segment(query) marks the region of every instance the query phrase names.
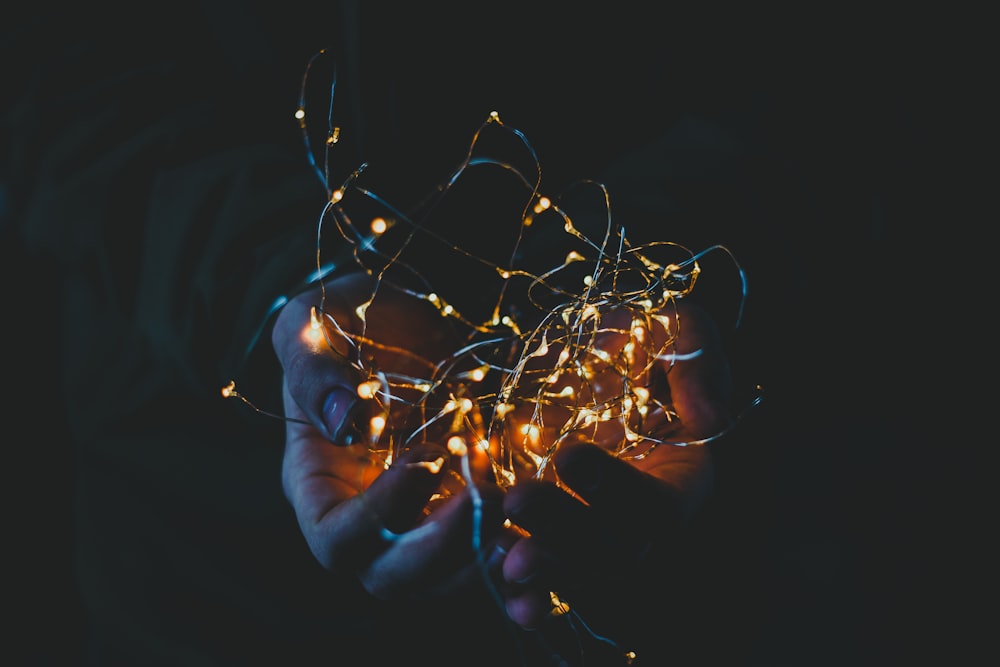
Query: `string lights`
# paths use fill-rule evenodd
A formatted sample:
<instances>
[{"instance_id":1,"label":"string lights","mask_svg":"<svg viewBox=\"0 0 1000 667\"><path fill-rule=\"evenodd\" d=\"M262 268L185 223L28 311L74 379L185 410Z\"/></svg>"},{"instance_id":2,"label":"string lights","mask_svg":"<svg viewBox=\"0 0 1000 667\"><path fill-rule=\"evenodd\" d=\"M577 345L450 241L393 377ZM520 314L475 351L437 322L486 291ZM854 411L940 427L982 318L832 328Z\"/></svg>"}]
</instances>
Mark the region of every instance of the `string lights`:
<instances>
[{"instance_id":1,"label":"string lights","mask_svg":"<svg viewBox=\"0 0 1000 667\"><path fill-rule=\"evenodd\" d=\"M405 214L362 185L366 163L336 181L329 174L329 153L341 139L341 129L332 122L333 82L322 169L314 157L305 103L309 69L322 51L309 60L302 82L302 95L295 116L303 132L308 157L328 195L317 224L316 271L308 283L320 288L320 298L303 327L303 337L312 345L335 350L360 378L355 392L372 415L361 436L372 455L386 467L410 446L428 439L446 443L456 465L448 468L457 481L469 487L474 475L484 474L505 489L525 478L547 476L552 456L565 441L594 441L622 459L641 459L660 446L702 446L725 435L725 431L694 440L676 440L678 416L656 383L678 363L701 354L699 350L680 351L677 344L685 322L676 304L693 291L701 272L700 260L709 252L727 253L739 271L742 293L738 324L746 294L746 277L728 249L719 245L697 252L668 241L635 246L612 220L609 193L601 183L583 180L577 186L591 189L603 203L597 213L605 223L597 241L583 232L561 197L542 194L540 162L526 137L492 111L474 133L465 156L432 195L440 201L470 169L497 168L516 179L524 193L520 218L509 221L518 230L507 260L497 261L475 256L436 231L429 219ZM381 352L414 356L414 352L393 347L368 335L366 314L384 284L429 304L464 336L462 344L445 358L416 358L408 368L424 369L423 374L401 373L377 363ZM487 269L499 285L495 294L479 294L489 302L485 319L472 316L447 292L449 285L426 285L408 260L407 250L416 238L432 239L448 252ZM327 310L324 280L346 262L371 277L376 288L354 311L362 328L348 326ZM506 133L527 155L534 174L478 150L484 133ZM565 243L531 248L531 231L561 229ZM342 250L336 262L325 262L323 233L333 226ZM570 606L553 592L553 615L571 614ZM239 399L261 412L230 383L222 390L223 396ZM528 270L524 255L547 260L544 270ZM360 219L351 208L358 204L370 214ZM382 239L392 234L394 241L383 246Z\"/></svg>"}]
</instances>

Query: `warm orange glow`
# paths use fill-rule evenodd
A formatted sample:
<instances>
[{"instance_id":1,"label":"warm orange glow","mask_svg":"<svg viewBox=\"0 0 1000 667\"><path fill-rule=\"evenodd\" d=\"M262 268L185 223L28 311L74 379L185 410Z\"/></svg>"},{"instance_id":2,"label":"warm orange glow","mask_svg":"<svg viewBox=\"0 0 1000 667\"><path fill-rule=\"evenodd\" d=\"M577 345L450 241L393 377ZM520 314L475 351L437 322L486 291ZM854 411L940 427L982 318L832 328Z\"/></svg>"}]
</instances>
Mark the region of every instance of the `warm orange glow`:
<instances>
[{"instance_id":1,"label":"warm orange glow","mask_svg":"<svg viewBox=\"0 0 1000 667\"><path fill-rule=\"evenodd\" d=\"M550 613L554 616L561 616L569 612L570 608L568 604L560 599L555 592L550 592L550 598L553 606Z\"/></svg>"},{"instance_id":2,"label":"warm orange glow","mask_svg":"<svg viewBox=\"0 0 1000 667\"><path fill-rule=\"evenodd\" d=\"M386 418L382 415L375 415L370 420L370 424L371 438L372 442L376 442L381 435L386 425Z\"/></svg>"},{"instance_id":3,"label":"warm orange glow","mask_svg":"<svg viewBox=\"0 0 1000 667\"><path fill-rule=\"evenodd\" d=\"M637 342L641 344L645 341L645 336L646 332L644 323L638 319L633 319L630 330L632 337L634 337Z\"/></svg>"},{"instance_id":4,"label":"warm orange glow","mask_svg":"<svg viewBox=\"0 0 1000 667\"><path fill-rule=\"evenodd\" d=\"M379 381L373 379L360 383L356 390L358 396L363 399L369 400L375 397L381 385L380 385Z\"/></svg>"},{"instance_id":5,"label":"warm orange glow","mask_svg":"<svg viewBox=\"0 0 1000 667\"><path fill-rule=\"evenodd\" d=\"M367 310L371 303L371 301L367 301L355 308L355 313L360 320L364 321L366 318L366 314Z\"/></svg>"},{"instance_id":6,"label":"warm orange glow","mask_svg":"<svg viewBox=\"0 0 1000 667\"><path fill-rule=\"evenodd\" d=\"M412 468L417 468L421 467L426 469L433 474L437 474L443 468L445 461L444 457L439 457L433 461L420 461L407 464L407 467Z\"/></svg>"},{"instance_id":7,"label":"warm orange glow","mask_svg":"<svg viewBox=\"0 0 1000 667\"><path fill-rule=\"evenodd\" d=\"M316 308L312 307L310 311L310 323L302 330L301 338L310 350L318 351L324 342L324 336L322 324Z\"/></svg>"},{"instance_id":8,"label":"warm orange glow","mask_svg":"<svg viewBox=\"0 0 1000 667\"><path fill-rule=\"evenodd\" d=\"M454 455L459 456L465 456L468 452L467 446L463 438L457 435L453 435L448 439L447 446L449 452Z\"/></svg>"},{"instance_id":9,"label":"warm orange glow","mask_svg":"<svg viewBox=\"0 0 1000 667\"><path fill-rule=\"evenodd\" d=\"M457 374L457 377L471 380L473 382L481 382L485 377L489 369L489 365L483 365L466 372Z\"/></svg>"},{"instance_id":10,"label":"warm orange glow","mask_svg":"<svg viewBox=\"0 0 1000 667\"><path fill-rule=\"evenodd\" d=\"M637 405L641 407L645 405L649 399L650 393L648 389L644 387L634 387L632 391L633 391Z\"/></svg>"}]
</instances>

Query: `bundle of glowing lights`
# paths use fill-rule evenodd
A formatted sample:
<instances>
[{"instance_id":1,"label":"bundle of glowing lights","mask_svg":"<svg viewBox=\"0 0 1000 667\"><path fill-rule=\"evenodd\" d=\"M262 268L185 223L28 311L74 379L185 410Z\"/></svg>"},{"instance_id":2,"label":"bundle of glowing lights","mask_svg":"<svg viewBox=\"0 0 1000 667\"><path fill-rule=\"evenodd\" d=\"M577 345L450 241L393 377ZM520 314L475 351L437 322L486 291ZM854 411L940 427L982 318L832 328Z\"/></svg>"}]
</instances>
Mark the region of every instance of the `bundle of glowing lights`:
<instances>
[{"instance_id":1,"label":"bundle of glowing lights","mask_svg":"<svg viewBox=\"0 0 1000 667\"><path fill-rule=\"evenodd\" d=\"M669 241L634 247L612 220L608 194L603 185L589 180L580 183L601 193L605 223L602 240L592 240L576 227L571 213L540 192L541 166L523 133L504 124L494 110L474 133L464 159L435 191L442 198L468 169L492 166L514 175L525 188L524 206L520 219L510 221L520 229L507 266L474 257L494 272L502 283L486 321L471 320L444 295L422 283L392 286L432 305L441 315L467 332L466 344L445 359L422 359L426 377L399 375L374 363L380 342L350 331L325 310L325 290L307 325L316 338L340 337L352 353L343 357L358 375L357 396L371 404L368 432L360 437L386 467L404 450L428 436L447 443L450 452L464 457L470 450L484 454L496 483L510 487L522 475L542 476L554 451L568 439L597 442L621 458L641 458L663 443L673 446L702 445L724 435L719 433L694 441L669 439L678 426L676 413L649 388L658 375L699 351L682 354L674 350L683 321L677 316L676 301L692 293L701 270L699 260L710 251L730 252L720 245L696 253ZM366 165L361 165L333 188L329 174L319 168L313 154L305 106L307 67L297 114L310 161L329 194L318 223L315 281L322 290L324 279L347 263L375 278L375 286L392 283L389 268L406 264L407 240L420 235L434 238L450 251L468 258L470 254L433 231L427 220L412 219L360 184ZM543 273L532 274L513 264L528 228L558 224L572 243ZM476 153L482 133L509 132L530 156L536 172L530 179L506 161ZM321 250L323 232L333 223L346 249L336 262L326 263ZM375 204L379 211L359 227L348 208L356 198ZM389 252L380 251L379 240L390 228L404 229L404 242ZM330 119L323 150L333 150L342 132ZM354 311L363 323L378 288ZM245 400L230 382L222 394ZM523 293L512 294L513 279L526 286ZM576 287L565 277L571 270Z\"/></svg>"},{"instance_id":2,"label":"bundle of glowing lights","mask_svg":"<svg viewBox=\"0 0 1000 667\"><path fill-rule=\"evenodd\" d=\"M404 214L363 185L364 164L342 179L333 179L315 158L306 121L305 94L309 68L320 52L307 65L297 114L310 162L328 193L317 224L316 271L306 284L319 287L320 297L303 329L314 345L327 344L357 375L356 393L371 417L354 439L334 444L363 445L386 468L406 449L425 440L444 442L460 466L448 468L454 480L472 487L473 467L505 488L528 476L542 477L559 445L571 441L595 441L620 458L640 459L659 446L702 446L726 434L726 430L690 441L678 436L682 431L662 380L674 365L701 353L677 349L684 321L676 304L694 290L705 253L720 251L732 258L741 278L740 320L747 287L743 272L724 246L714 246L697 253L669 241L634 246L612 220L609 194L602 184L586 180L576 184L593 190L602 203L597 215L604 223L600 240L589 238L574 222L575 214L557 198L542 194L540 162L523 133L502 123L498 113L492 112L474 133L464 158L434 192L441 199L472 168L498 168L524 187L520 218L509 221L518 231L506 264L477 257L435 231L430 220ZM378 363L380 354L414 354L370 337L365 315L385 285L430 304L464 339L445 359L417 359L425 374L400 373ZM418 275L407 255L411 239L430 238L451 254L487 268L500 286L496 294L480 294L489 305L486 320L474 319L445 294L448 285L432 286ZM326 310L325 281L344 267L370 275L375 288L353 311L362 324L358 332ZM486 132L507 134L527 155L535 173L529 178L510 161L482 154L479 141ZM547 269L528 271L520 260L532 238L528 231L545 227L565 233L566 245L546 243L544 248L529 248ZM338 232L341 250L332 262L323 257L323 235L331 226ZM340 139L341 131L330 115L323 148L328 156ZM238 398L262 413L231 384L223 388L223 396ZM390 251L379 241L391 231L397 235ZM553 594L554 612L569 611ZM355 216L354 205L359 204L373 215ZM400 274L415 279L398 281Z\"/></svg>"}]
</instances>

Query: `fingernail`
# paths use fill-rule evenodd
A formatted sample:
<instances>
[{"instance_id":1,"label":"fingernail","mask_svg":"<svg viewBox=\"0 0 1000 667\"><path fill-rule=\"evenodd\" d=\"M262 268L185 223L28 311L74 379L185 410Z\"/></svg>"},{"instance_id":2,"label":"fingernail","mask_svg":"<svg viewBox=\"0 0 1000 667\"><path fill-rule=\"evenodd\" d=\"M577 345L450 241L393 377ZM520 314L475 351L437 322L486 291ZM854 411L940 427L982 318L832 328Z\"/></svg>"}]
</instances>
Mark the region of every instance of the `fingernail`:
<instances>
[{"instance_id":1,"label":"fingernail","mask_svg":"<svg viewBox=\"0 0 1000 667\"><path fill-rule=\"evenodd\" d=\"M352 415L352 410L357 401L356 393L344 388L339 387L332 390L325 400L322 408L324 421L331 439L338 444L351 444L340 442L346 437L350 435L350 431L353 430Z\"/></svg>"}]
</instances>

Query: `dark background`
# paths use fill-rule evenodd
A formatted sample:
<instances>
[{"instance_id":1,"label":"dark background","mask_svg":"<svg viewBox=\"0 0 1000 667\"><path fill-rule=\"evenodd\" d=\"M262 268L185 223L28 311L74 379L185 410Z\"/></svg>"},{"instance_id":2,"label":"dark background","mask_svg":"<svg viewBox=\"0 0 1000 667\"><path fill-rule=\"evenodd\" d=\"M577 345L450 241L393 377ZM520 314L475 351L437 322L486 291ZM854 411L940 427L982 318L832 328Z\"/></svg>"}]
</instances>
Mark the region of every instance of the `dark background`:
<instances>
[{"instance_id":1,"label":"dark background","mask_svg":"<svg viewBox=\"0 0 1000 667\"><path fill-rule=\"evenodd\" d=\"M649 10L569 5L442 6L335 3L313 7L192 1L149 12L102 12L98 8L27 10L3 27L5 163L1 204L10 398L6 399L12 518L5 549L16 558L14 624L30 655L25 664L276 664L281 655L300 665L320 654L326 604L279 487L281 427L219 414L199 391L135 400L103 438L94 438L65 405L63 373L78 358L114 353L73 339L81 325L67 285L83 274L98 283L136 273L145 241L138 231L88 224L79 244L118 256L119 277L70 268L77 217L100 219L99 199L32 214L47 196L66 203L78 178L86 185L88 141L96 158L107 154L102 135L86 136L86 115L117 108L130 133L203 106L215 119L184 140L220 147L257 142L283 147L303 180L310 179L298 129L291 119L305 62L321 47L341 54L336 111L345 121L344 165L370 161L372 176L394 201L415 201L456 164L475 129L493 109L530 139L553 191L578 178L604 178L624 216L636 215L638 232L700 247L723 243L738 257L751 285L742 328L726 331L741 388L761 383L766 400L745 421L741 436L721 447L718 490L697 527L705 594L688 602L707 665L881 665L931 659L967 665L986 626L978 609L985 497L977 444L960 435L976 410L963 381L976 345L964 253L978 243L966 230L969 86L979 47L971 19L876 10L696 11L668 3ZM707 298L724 320L732 314L732 265L714 257L705 261ZM37 152L19 134L26 101L48 96L61 104L28 127ZM224 440L230 426L253 440L206 449L155 447L150 441ZM163 77L171 87L114 84L137 70ZM225 371L188 359L215 393ZM76 123L84 148L61 143L60 127ZM50 156L75 150L82 158L53 172ZM154 354L135 367L155 375L165 362ZM122 454L138 423L146 425L143 443ZM306 235L319 207L304 201ZM73 96L107 84L107 97ZM121 385L128 392L127 376L93 379Z\"/></svg>"}]
</instances>

